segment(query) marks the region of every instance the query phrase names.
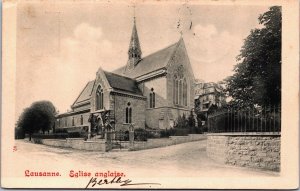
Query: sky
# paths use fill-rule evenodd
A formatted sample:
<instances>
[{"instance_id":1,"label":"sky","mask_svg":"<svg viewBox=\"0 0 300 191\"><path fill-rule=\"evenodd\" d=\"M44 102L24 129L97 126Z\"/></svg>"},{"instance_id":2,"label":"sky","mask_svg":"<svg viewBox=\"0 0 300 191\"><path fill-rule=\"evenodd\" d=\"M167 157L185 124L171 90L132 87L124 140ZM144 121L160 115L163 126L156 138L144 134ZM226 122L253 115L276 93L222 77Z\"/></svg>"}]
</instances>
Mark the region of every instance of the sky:
<instances>
[{"instance_id":1,"label":"sky","mask_svg":"<svg viewBox=\"0 0 300 191\"><path fill-rule=\"evenodd\" d=\"M233 74L233 68L236 63L236 58L243 44L243 40L250 34L250 30L259 27L258 16L268 10L268 6L214 5L205 5L186 3L150 3L131 3L123 1L118 3L91 1L73 1L63 1L59 3L41 1L29 3L19 3L17 17L17 63L16 74L17 78L16 91L16 117L23 111L23 109L30 106L33 101L48 100L54 104L60 113L67 111L73 103L88 81L94 80L99 67L110 72L125 65L128 57L127 53L133 24L133 15L135 14L138 33L143 57L148 55L178 41L182 34L194 73L196 78L209 82L217 82Z\"/></svg>"}]
</instances>

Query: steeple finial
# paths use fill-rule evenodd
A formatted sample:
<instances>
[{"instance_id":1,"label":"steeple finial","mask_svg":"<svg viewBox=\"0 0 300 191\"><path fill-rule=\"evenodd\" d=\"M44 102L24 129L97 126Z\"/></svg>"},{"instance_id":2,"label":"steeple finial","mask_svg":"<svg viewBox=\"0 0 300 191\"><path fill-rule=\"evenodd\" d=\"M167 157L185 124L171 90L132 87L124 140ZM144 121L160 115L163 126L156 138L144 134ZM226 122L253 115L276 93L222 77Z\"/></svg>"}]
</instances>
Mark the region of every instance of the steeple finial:
<instances>
[{"instance_id":1,"label":"steeple finial","mask_svg":"<svg viewBox=\"0 0 300 191\"><path fill-rule=\"evenodd\" d=\"M142 53L140 45L137 31L136 26L136 21L135 12L134 10L133 25L132 34L131 36L129 48L128 53L128 61L127 65L126 70L134 68L134 67L141 59ZM135 5L134 8L135 10Z\"/></svg>"},{"instance_id":2,"label":"steeple finial","mask_svg":"<svg viewBox=\"0 0 300 191\"><path fill-rule=\"evenodd\" d=\"M133 14L134 21L134 24L136 24L136 20L135 9L135 3L133 6L134 11L133 9L134 13Z\"/></svg>"}]
</instances>

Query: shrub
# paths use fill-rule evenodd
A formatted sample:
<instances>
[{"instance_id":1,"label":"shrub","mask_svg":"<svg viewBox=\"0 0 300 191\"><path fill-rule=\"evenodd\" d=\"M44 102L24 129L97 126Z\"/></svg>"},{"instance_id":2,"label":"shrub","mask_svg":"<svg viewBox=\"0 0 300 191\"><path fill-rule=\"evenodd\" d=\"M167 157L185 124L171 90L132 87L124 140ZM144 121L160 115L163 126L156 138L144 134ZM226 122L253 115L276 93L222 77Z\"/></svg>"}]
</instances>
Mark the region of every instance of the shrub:
<instances>
[{"instance_id":1,"label":"shrub","mask_svg":"<svg viewBox=\"0 0 300 191\"><path fill-rule=\"evenodd\" d=\"M45 134L35 133L37 134L33 134L32 137L32 138L39 139L63 139L68 138L68 133L61 133L49 134Z\"/></svg>"},{"instance_id":2,"label":"shrub","mask_svg":"<svg viewBox=\"0 0 300 191\"><path fill-rule=\"evenodd\" d=\"M122 141L129 141L129 131L116 131L115 136L115 140Z\"/></svg>"},{"instance_id":3,"label":"shrub","mask_svg":"<svg viewBox=\"0 0 300 191\"><path fill-rule=\"evenodd\" d=\"M137 141L147 141L148 136L148 132L144 129L140 128L138 130L137 128L134 132L134 140Z\"/></svg>"}]
</instances>

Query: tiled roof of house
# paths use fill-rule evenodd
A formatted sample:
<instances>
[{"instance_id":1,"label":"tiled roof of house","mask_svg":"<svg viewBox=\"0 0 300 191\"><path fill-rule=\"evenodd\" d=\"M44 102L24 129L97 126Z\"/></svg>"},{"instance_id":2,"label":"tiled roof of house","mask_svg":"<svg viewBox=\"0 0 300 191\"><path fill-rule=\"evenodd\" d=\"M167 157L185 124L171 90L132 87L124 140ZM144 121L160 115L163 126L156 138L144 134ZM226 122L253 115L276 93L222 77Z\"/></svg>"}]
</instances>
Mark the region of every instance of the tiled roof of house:
<instances>
[{"instance_id":1,"label":"tiled roof of house","mask_svg":"<svg viewBox=\"0 0 300 191\"><path fill-rule=\"evenodd\" d=\"M142 93L140 89L139 90L138 85L136 81L130 78L113 73L104 71L106 72L104 72L109 83L112 88L116 90L120 90L128 92L139 95L142 95Z\"/></svg>"},{"instance_id":2,"label":"tiled roof of house","mask_svg":"<svg viewBox=\"0 0 300 191\"><path fill-rule=\"evenodd\" d=\"M166 67L168 63L176 49L178 44L180 41L167 47L163 49L149 55L141 59L134 68L135 69L124 71L126 67L122 67L112 72L119 74L120 75L127 76L131 78L136 78L152 72L160 69Z\"/></svg>"}]
</instances>

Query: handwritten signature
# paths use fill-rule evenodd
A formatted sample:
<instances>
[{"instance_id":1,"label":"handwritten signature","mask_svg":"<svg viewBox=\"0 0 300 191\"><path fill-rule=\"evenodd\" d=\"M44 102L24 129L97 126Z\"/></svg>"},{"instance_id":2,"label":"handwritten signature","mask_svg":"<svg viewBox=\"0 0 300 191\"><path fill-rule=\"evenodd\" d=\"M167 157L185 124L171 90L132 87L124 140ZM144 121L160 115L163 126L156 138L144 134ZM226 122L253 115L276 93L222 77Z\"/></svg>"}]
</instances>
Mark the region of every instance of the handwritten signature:
<instances>
[{"instance_id":1,"label":"handwritten signature","mask_svg":"<svg viewBox=\"0 0 300 191\"><path fill-rule=\"evenodd\" d=\"M122 180L122 177L117 177L117 176L112 179L98 179L93 177L91 178L86 186L86 188L92 188L96 186L106 185L111 184L119 184L119 186L126 186L143 185L162 185L158 183L133 183L131 179Z\"/></svg>"}]
</instances>

